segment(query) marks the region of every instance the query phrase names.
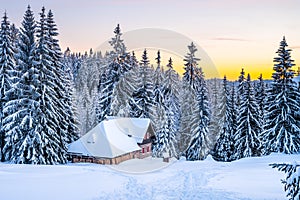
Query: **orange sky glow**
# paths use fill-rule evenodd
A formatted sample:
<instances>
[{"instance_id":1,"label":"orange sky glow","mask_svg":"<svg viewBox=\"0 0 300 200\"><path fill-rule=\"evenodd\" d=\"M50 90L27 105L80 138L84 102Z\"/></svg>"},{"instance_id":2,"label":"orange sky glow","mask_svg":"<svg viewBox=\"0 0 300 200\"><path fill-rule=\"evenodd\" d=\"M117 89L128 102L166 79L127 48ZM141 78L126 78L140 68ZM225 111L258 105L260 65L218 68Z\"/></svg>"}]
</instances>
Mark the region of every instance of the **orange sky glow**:
<instances>
[{"instance_id":1,"label":"orange sky glow","mask_svg":"<svg viewBox=\"0 0 300 200\"><path fill-rule=\"evenodd\" d=\"M91 0L87 1L73 0L62 1L58 0L29 0L24 2L16 0L0 0L2 12L7 11L10 21L19 26L26 8L30 4L37 18L42 6L52 10L60 33L59 37L62 51L69 47L74 52L82 52L87 51L91 48L96 49L101 44L112 37L115 26L119 23L123 32L146 28L152 28L172 30L189 38L200 46L210 58L218 72L218 77L226 76L231 80L236 80L242 67L255 80L261 72L266 80L271 77L273 61L280 42L285 34L289 46L293 49L292 56L296 65L300 65L300 23L299 16L300 4L299 0L212 0L203 0L199 1L189 0L184 1L178 0L167 0L163 1L157 0L150 1L138 0ZM181 74L183 62L175 55L174 64ZM207 78L212 78L217 73L210 73L208 66L205 72ZM205 67L205 62L200 61L199 65ZM188 43L182 49L186 52ZM298 66L293 69L297 70Z\"/></svg>"}]
</instances>

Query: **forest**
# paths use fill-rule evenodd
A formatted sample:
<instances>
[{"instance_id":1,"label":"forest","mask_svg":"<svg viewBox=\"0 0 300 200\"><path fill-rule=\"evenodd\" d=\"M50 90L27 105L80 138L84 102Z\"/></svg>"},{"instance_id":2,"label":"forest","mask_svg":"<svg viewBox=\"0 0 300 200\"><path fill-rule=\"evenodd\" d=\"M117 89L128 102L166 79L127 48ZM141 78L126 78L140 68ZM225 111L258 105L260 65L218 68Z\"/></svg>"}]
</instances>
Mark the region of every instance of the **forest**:
<instances>
[{"instance_id":1,"label":"forest","mask_svg":"<svg viewBox=\"0 0 300 200\"><path fill-rule=\"evenodd\" d=\"M73 52L69 48L63 52L59 45L57 28L52 10L47 11L43 6L37 21L29 5L23 17L22 26L18 28L9 21L7 13L2 17L0 36L0 138L1 162L35 164L62 164L67 162L67 145L80 137L108 116L150 118L154 126L156 138L153 148L153 157L161 157L165 152L176 158L183 156L190 161L205 159L210 154L215 160L228 162L246 157L269 155L272 151L289 154L300 153L300 105L299 87L295 81L294 62L290 55L291 51L284 36L280 43L274 61L272 80L263 80L262 74L258 79L254 79L242 69L237 81L230 81L225 78L206 79L201 67L201 59L195 56L197 49L194 43L187 44L187 53L184 59L184 75L179 75L173 68L172 57L166 66L161 66L161 53L157 51L156 65L151 65L145 48L141 58L136 58L135 53L128 51L122 37L122 33L119 23L115 28L110 43L112 50L104 53L91 50L82 54Z\"/></svg>"}]
</instances>

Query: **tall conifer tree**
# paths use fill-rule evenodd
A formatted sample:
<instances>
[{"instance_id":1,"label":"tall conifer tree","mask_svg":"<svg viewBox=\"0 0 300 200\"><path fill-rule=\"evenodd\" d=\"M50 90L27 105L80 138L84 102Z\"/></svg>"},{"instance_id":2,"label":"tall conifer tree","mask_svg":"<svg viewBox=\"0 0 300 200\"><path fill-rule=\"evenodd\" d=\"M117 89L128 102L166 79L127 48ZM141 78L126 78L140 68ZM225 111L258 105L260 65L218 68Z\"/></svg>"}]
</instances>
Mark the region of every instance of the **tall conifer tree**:
<instances>
[{"instance_id":1,"label":"tall conifer tree","mask_svg":"<svg viewBox=\"0 0 300 200\"><path fill-rule=\"evenodd\" d=\"M294 64L290 54L291 50L287 48L288 46L284 36L283 39L280 43L280 46L277 52L278 56L273 59L275 63L273 69L274 71L272 75L273 79L269 92L267 103L268 104L265 129L263 136L264 146L266 153L275 152L281 152L289 154L300 152L300 127L298 114L300 110L299 103L296 98L300 95L296 84L293 80L295 73L292 67L296 64Z\"/></svg>"}]
</instances>

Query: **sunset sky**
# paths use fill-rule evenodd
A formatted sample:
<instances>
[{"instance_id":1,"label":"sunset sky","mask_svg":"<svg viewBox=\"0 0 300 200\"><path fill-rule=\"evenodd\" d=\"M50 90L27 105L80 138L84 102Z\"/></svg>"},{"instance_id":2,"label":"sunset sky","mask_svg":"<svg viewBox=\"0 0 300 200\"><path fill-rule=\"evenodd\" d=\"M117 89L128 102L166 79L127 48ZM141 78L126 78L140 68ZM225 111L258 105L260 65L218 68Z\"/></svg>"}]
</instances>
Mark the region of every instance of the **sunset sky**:
<instances>
[{"instance_id":1,"label":"sunset sky","mask_svg":"<svg viewBox=\"0 0 300 200\"><path fill-rule=\"evenodd\" d=\"M19 26L27 6L31 5L36 17L42 6L53 10L60 34L59 38L62 49L70 47L72 51L84 52L90 48L96 48L111 37L116 24L120 23L123 32L146 28L166 29L179 33L196 42L207 54L213 62L221 77L225 74L231 79L236 79L242 67L251 74L253 79L257 78L261 71L265 78L270 78L272 71L273 59L284 34L291 49L293 49L292 57L297 65L300 61L300 0L294 0L185 0L153 0L149 1L139 0L64 0L53 0L49 1L37 0L0 0L2 12L7 11L9 19L14 23ZM183 65L178 61L175 65Z\"/></svg>"}]
</instances>

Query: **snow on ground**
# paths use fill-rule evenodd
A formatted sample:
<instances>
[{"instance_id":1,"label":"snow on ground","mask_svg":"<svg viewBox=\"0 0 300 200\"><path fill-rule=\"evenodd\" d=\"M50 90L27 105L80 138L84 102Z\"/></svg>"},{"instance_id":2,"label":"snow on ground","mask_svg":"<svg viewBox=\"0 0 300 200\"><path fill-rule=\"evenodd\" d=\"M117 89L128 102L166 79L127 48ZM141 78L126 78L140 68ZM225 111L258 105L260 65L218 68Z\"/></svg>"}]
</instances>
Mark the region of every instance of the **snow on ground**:
<instances>
[{"instance_id":1,"label":"snow on ground","mask_svg":"<svg viewBox=\"0 0 300 200\"><path fill-rule=\"evenodd\" d=\"M230 163L216 162L209 156L205 161L189 162L182 160L170 162L170 164L160 163L161 159L130 160L120 164L119 166L107 166L82 163L52 166L44 166L0 164L0 199L7 200L15 199L42 200L91 200L114 199L196 199L212 200L263 199L267 200L285 199L285 195L280 179L284 178L284 174L268 166L270 163L290 163L294 161L300 162L300 155L289 155L273 154L269 156L260 158L246 158ZM158 170L150 172L153 168ZM143 174L143 169L148 172ZM152 168L148 166L153 164Z\"/></svg>"}]
</instances>

